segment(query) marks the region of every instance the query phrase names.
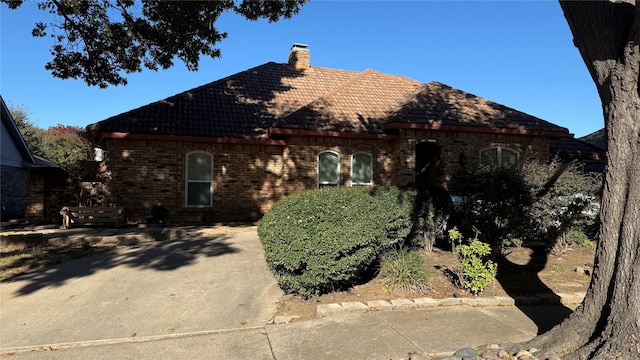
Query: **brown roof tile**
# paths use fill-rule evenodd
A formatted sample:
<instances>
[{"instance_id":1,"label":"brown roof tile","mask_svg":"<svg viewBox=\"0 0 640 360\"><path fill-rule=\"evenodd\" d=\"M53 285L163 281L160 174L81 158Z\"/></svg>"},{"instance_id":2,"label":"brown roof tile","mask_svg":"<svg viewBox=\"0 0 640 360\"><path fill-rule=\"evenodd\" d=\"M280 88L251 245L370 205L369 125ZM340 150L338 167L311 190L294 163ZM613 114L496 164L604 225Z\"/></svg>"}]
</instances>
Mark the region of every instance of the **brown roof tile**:
<instances>
[{"instance_id":1,"label":"brown roof tile","mask_svg":"<svg viewBox=\"0 0 640 360\"><path fill-rule=\"evenodd\" d=\"M333 91L319 98L275 123L273 127L292 129L330 131L344 131L364 133L383 133L382 125L391 114L393 110L408 101L422 87L421 83L407 78L385 74L372 70L367 70L355 76Z\"/></svg>"},{"instance_id":2,"label":"brown roof tile","mask_svg":"<svg viewBox=\"0 0 640 360\"><path fill-rule=\"evenodd\" d=\"M568 136L568 130L524 113L436 82L425 84L405 77L385 74L372 70L357 72L316 67L306 70L296 70L288 65L270 62L265 64L87 126L88 130L96 132L255 139L268 139L270 128L293 130L332 131L377 134L383 133L385 128L403 124L433 125L552 132Z\"/></svg>"},{"instance_id":3,"label":"brown roof tile","mask_svg":"<svg viewBox=\"0 0 640 360\"><path fill-rule=\"evenodd\" d=\"M321 96L333 90L358 73L357 72L320 68L314 68L304 71L294 69L287 65L270 62L262 65L173 96L115 116L88 126L87 130L99 132L116 132L125 133L232 138L266 138L268 130L274 120L287 115Z\"/></svg>"},{"instance_id":4,"label":"brown roof tile","mask_svg":"<svg viewBox=\"0 0 640 360\"><path fill-rule=\"evenodd\" d=\"M436 126L470 127L496 129L506 129L517 130L568 133L567 129L530 115L474 95L437 82L430 82L424 86L420 92L409 102L397 109L395 114L389 119L389 123L401 123L420 124Z\"/></svg>"}]
</instances>

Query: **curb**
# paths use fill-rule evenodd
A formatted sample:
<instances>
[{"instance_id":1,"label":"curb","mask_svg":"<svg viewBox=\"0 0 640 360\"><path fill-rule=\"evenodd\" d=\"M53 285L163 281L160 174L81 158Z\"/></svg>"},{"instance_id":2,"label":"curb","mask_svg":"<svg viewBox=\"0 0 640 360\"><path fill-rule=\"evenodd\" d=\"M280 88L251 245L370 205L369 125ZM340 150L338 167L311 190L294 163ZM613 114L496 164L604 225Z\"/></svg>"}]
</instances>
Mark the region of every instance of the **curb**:
<instances>
[{"instance_id":1,"label":"curb","mask_svg":"<svg viewBox=\"0 0 640 360\"><path fill-rule=\"evenodd\" d=\"M427 298L380 300L374 300L365 302L350 302L323 304L317 306L317 318L325 318L343 315L376 311L407 310L423 309L439 307L456 306L462 305L476 307L501 306L525 306L548 305L579 305L583 300L586 293L561 293L553 294L543 293L520 297L460 298L447 298L439 299Z\"/></svg>"}]
</instances>

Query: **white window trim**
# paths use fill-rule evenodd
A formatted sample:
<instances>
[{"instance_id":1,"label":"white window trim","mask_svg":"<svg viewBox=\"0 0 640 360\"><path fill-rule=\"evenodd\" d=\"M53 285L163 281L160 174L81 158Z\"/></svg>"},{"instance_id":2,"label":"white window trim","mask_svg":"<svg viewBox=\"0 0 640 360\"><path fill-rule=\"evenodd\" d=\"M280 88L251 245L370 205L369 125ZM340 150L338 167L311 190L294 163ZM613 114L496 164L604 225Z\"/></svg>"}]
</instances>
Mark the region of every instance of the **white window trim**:
<instances>
[{"instance_id":1,"label":"white window trim","mask_svg":"<svg viewBox=\"0 0 640 360\"><path fill-rule=\"evenodd\" d=\"M185 169L185 187L184 201L185 207L192 208L207 208L213 206L213 195L214 161L214 156L212 153L205 151L191 151L186 154ZM210 166L211 170L211 180L207 181L201 180L189 180L189 157L195 154L204 154L209 156L211 162ZM189 185L191 183L210 183L210 196L208 205L188 205Z\"/></svg>"},{"instance_id":2,"label":"white window trim","mask_svg":"<svg viewBox=\"0 0 640 360\"><path fill-rule=\"evenodd\" d=\"M320 188L322 184L323 185L335 185L336 187L340 187L340 164L340 155L338 152L330 150L326 150L318 153L316 159L316 170L317 176L316 180L317 188ZM332 153L336 155L337 155L338 159L337 170L338 177L337 182L336 184L332 183L326 182L321 183L319 177L320 179L320 173L319 169L320 165L320 156L325 153Z\"/></svg>"},{"instance_id":3,"label":"white window trim","mask_svg":"<svg viewBox=\"0 0 640 360\"><path fill-rule=\"evenodd\" d=\"M363 151L357 151L351 155L351 186L366 186L373 185L373 157L371 153ZM371 161L370 164L370 175L369 173L370 182L366 183L354 183L354 178L353 174L354 166L353 168L354 161L354 157L359 154L363 154L368 155Z\"/></svg>"},{"instance_id":4,"label":"white window trim","mask_svg":"<svg viewBox=\"0 0 640 360\"><path fill-rule=\"evenodd\" d=\"M486 166L481 163L482 153L485 151L495 149L497 150L497 162L498 162L497 166L501 168L503 167L502 162L502 150L505 149L516 154L516 164L517 166L520 162L520 155L519 151L516 150L508 147L500 146L494 146L490 147L484 148L479 151L479 154L480 166Z\"/></svg>"}]
</instances>

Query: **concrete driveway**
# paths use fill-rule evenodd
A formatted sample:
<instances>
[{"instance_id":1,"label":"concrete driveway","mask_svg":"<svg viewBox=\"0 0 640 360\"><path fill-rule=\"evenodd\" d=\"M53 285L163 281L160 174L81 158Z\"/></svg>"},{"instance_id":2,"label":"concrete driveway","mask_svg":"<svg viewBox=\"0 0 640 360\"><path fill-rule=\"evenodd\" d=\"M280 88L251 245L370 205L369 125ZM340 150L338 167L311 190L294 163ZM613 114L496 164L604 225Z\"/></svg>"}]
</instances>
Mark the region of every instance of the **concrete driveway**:
<instances>
[{"instance_id":1,"label":"concrete driveway","mask_svg":"<svg viewBox=\"0 0 640 360\"><path fill-rule=\"evenodd\" d=\"M228 329L247 329L267 323L276 312L276 304L282 295L264 260L264 254L255 230L233 233L216 233L199 232L187 239L167 240L147 244L134 248L125 248L69 262L16 278L9 282L0 283L0 339L1 349L51 344L149 338L176 334Z\"/></svg>"}]
</instances>

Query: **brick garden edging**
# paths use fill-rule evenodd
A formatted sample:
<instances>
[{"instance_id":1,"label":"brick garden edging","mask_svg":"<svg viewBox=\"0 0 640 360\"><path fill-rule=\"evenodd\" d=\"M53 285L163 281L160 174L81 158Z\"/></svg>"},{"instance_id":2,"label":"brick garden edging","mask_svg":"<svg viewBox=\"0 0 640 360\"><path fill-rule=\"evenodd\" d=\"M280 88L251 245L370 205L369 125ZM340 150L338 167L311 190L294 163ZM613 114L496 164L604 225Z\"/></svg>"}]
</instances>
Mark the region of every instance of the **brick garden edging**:
<instances>
[{"instance_id":1,"label":"brick garden edging","mask_svg":"<svg viewBox=\"0 0 640 360\"><path fill-rule=\"evenodd\" d=\"M407 310L461 305L482 307L487 306L515 306L552 305L576 305L581 303L586 293L563 293L551 294L545 293L530 296L516 297L464 298L445 298L441 299L425 298L417 298L413 300L408 299L374 300L365 302L350 302L323 304L317 306L317 318L323 318L372 311Z\"/></svg>"}]
</instances>

